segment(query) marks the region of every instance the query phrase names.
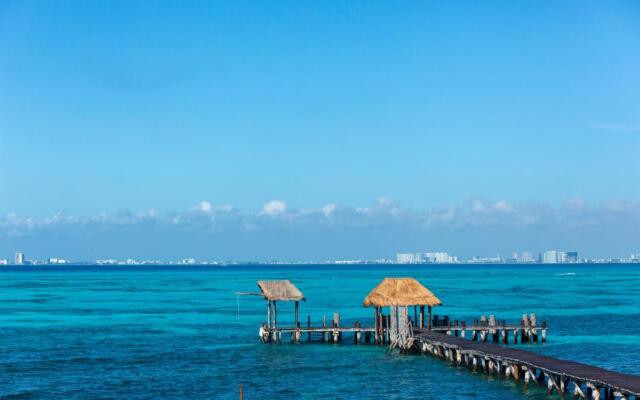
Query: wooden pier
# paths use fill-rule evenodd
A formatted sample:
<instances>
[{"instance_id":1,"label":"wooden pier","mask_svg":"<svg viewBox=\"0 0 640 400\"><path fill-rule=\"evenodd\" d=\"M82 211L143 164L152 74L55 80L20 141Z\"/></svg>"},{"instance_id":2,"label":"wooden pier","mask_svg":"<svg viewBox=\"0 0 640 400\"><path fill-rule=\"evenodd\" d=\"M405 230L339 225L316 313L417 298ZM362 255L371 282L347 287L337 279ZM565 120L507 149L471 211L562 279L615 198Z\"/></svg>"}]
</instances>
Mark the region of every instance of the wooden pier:
<instances>
[{"instance_id":1,"label":"wooden pier","mask_svg":"<svg viewBox=\"0 0 640 400\"><path fill-rule=\"evenodd\" d=\"M523 381L525 385L534 382L547 388L549 394L555 391L561 395L573 394L574 398L591 399L628 399L632 396L638 399L640 395L640 377L611 371L577 362L562 360L519 349L505 347L490 343L469 341L461 337L450 336L443 333L425 330L416 330L408 350L441 358L460 366L482 371L490 375L503 376L516 382Z\"/></svg>"},{"instance_id":2,"label":"wooden pier","mask_svg":"<svg viewBox=\"0 0 640 400\"><path fill-rule=\"evenodd\" d=\"M320 327L311 325L311 316L307 317L306 326L301 326L299 319L299 302L306 300L301 292L288 280L258 282L259 293L238 292L238 295L257 295L267 299L267 323L261 324L259 333L262 343L280 343L287 337L294 343L309 342L369 344L386 345L390 351L396 349L405 354L429 354L470 369L528 384L532 382L545 387L550 394L555 391L563 396L569 392L576 398L599 400L630 399L640 400L640 377L611 371L572 361L566 361L524 350L505 347L509 344L545 343L547 339L547 325L545 321L538 325L536 314L524 314L518 323L512 324L496 319L493 315L483 316L472 322L452 320L448 317L432 316L432 307L443 304L433 293L412 278L386 278L364 299L364 307L374 306L374 325L368 327L362 326L358 320L351 327L341 324L339 313L335 313L329 323L323 315ZM278 326L276 301L294 301L294 327ZM388 307L389 313L385 315L384 307Z\"/></svg>"}]
</instances>

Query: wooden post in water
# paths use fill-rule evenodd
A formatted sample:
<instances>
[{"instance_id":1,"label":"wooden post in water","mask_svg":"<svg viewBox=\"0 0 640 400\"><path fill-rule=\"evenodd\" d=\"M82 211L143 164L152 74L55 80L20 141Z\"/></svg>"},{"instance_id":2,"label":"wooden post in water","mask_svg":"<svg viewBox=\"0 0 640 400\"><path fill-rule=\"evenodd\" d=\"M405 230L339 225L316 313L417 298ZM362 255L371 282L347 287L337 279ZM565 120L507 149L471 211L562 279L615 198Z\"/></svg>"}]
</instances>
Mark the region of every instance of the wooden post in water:
<instances>
[{"instance_id":1,"label":"wooden post in water","mask_svg":"<svg viewBox=\"0 0 640 400\"><path fill-rule=\"evenodd\" d=\"M428 330L431 330L432 326L432 307L430 304L428 307Z\"/></svg>"},{"instance_id":2,"label":"wooden post in water","mask_svg":"<svg viewBox=\"0 0 640 400\"><path fill-rule=\"evenodd\" d=\"M340 317L339 313L334 313L333 320L333 327L335 328L339 328L340 322ZM334 343L338 343L339 342L341 338L341 334L339 330L338 329L334 329L333 334L333 339Z\"/></svg>"},{"instance_id":3,"label":"wooden post in water","mask_svg":"<svg viewBox=\"0 0 640 400\"><path fill-rule=\"evenodd\" d=\"M239 399L242 400L243 400L243 387L241 383L239 386Z\"/></svg>"},{"instance_id":4,"label":"wooden post in water","mask_svg":"<svg viewBox=\"0 0 640 400\"><path fill-rule=\"evenodd\" d=\"M272 322L271 309L271 302L272 301L268 300L267 317L267 327L268 333L267 338L268 336L268 341L273 341L273 336L274 334L271 329L273 326Z\"/></svg>"},{"instance_id":5,"label":"wooden post in water","mask_svg":"<svg viewBox=\"0 0 640 400\"><path fill-rule=\"evenodd\" d=\"M277 342L279 338L278 339L277 324L277 303L274 299L273 304L273 328L275 329L274 334L274 341Z\"/></svg>"},{"instance_id":6,"label":"wooden post in water","mask_svg":"<svg viewBox=\"0 0 640 400\"><path fill-rule=\"evenodd\" d=\"M329 340L328 332L324 330L322 332L322 341L324 342L328 342ZM322 327L323 329L326 328L326 315L323 315L322 320Z\"/></svg>"},{"instance_id":7,"label":"wooden post in water","mask_svg":"<svg viewBox=\"0 0 640 400\"><path fill-rule=\"evenodd\" d=\"M384 329L384 337L385 343L389 343L390 339L390 331L389 333L390 321L391 315L386 315L388 316L383 316L384 324L383 323Z\"/></svg>"},{"instance_id":8,"label":"wooden post in water","mask_svg":"<svg viewBox=\"0 0 640 400\"><path fill-rule=\"evenodd\" d=\"M277 328L277 305L276 301L273 301L273 327L276 328Z\"/></svg>"},{"instance_id":9,"label":"wooden post in water","mask_svg":"<svg viewBox=\"0 0 640 400\"><path fill-rule=\"evenodd\" d=\"M496 326L496 320L494 315L490 315L489 320L490 330L490 334L491 332L493 342L496 343L498 342L498 334Z\"/></svg>"},{"instance_id":10,"label":"wooden post in water","mask_svg":"<svg viewBox=\"0 0 640 400\"><path fill-rule=\"evenodd\" d=\"M508 344L508 338L509 334L507 329L506 326L506 321L503 320L502 323L502 340L503 344Z\"/></svg>"},{"instance_id":11,"label":"wooden post in water","mask_svg":"<svg viewBox=\"0 0 640 400\"><path fill-rule=\"evenodd\" d=\"M294 306L295 311L295 315L294 320L295 318L295 322L294 326L297 328L299 328L299 302L297 301L295 301Z\"/></svg>"},{"instance_id":12,"label":"wooden post in water","mask_svg":"<svg viewBox=\"0 0 640 400\"><path fill-rule=\"evenodd\" d=\"M271 328L271 302L272 301L268 300L267 307L267 328Z\"/></svg>"},{"instance_id":13,"label":"wooden post in water","mask_svg":"<svg viewBox=\"0 0 640 400\"><path fill-rule=\"evenodd\" d=\"M480 336L480 340L481 342L485 342L487 339L487 332L486 328L487 324L487 320L485 315L482 315L480 320L482 328L481 331Z\"/></svg>"},{"instance_id":14,"label":"wooden post in water","mask_svg":"<svg viewBox=\"0 0 640 400\"><path fill-rule=\"evenodd\" d=\"M378 344L378 313L377 306L374 306L374 344Z\"/></svg>"},{"instance_id":15,"label":"wooden post in water","mask_svg":"<svg viewBox=\"0 0 640 400\"><path fill-rule=\"evenodd\" d=\"M424 316L425 306L423 305L421 305L420 308L419 325L420 329L424 329Z\"/></svg>"},{"instance_id":16,"label":"wooden post in water","mask_svg":"<svg viewBox=\"0 0 640 400\"><path fill-rule=\"evenodd\" d=\"M531 315L530 313L530 321L532 330L531 330L533 338L533 342L538 342L538 338L537 323L536 315L532 313Z\"/></svg>"},{"instance_id":17,"label":"wooden post in water","mask_svg":"<svg viewBox=\"0 0 640 400\"><path fill-rule=\"evenodd\" d=\"M461 330L460 335L462 338L466 338L466 321L462 320L464 321L461 321Z\"/></svg>"}]
</instances>

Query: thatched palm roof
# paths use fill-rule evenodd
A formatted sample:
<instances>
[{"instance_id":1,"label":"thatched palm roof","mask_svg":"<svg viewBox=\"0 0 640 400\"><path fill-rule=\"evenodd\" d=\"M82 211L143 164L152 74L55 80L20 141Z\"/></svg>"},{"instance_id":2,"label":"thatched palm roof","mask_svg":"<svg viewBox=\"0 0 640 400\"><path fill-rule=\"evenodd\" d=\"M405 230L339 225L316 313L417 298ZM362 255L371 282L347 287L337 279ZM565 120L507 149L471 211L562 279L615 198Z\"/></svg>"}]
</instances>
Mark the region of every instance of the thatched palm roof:
<instances>
[{"instance_id":1,"label":"thatched palm roof","mask_svg":"<svg viewBox=\"0 0 640 400\"><path fill-rule=\"evenodd\" d=\"M364 300L364 306L397 306L426 305L430 306L441 305L442 303L434 294L421 284L415 278L384 278L382 282L375 287Z\"/></svg>"},{"instance_id":2,"label":"thatched palm roof","mask_svg":"<svg viewBox=\"0 0 640 400\"><path fill-rule=\"evenodd\" d=\"M289 280L273 280L271 281L258 281L257 284L266 300L292 301L305 300L303 295L298 288L293 285Z\"/></svg>"}]
</instances>

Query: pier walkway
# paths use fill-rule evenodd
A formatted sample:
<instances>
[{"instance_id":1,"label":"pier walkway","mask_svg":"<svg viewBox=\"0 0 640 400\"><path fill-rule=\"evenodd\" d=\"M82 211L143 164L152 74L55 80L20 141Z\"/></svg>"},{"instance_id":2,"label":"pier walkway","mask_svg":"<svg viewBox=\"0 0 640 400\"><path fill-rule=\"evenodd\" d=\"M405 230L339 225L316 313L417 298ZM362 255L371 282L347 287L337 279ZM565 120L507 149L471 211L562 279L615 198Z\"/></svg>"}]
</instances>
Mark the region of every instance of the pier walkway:
<instances>
[{"instance_id":1,"label":"pier walkway","mask_svg":"<svg viewBox=\"0 0 640 400\"><path fill-rule=\"evenodd\" d=\"M428 352L436 356L448 359L460 365L464 363L471 368L481 368L489 374L503 374L508 378L512 376L517 382L522 376L527 384L531 380L541 384L545 384L550 392L555 390L562 394L567 393L573 383L573 394L585 398L599 398L602 390L605 399L636 397L640 396L640 377L607 370L597 367L572 361L562 360L528 351L500 346L492 343L471 341L462 337L450 336L443 333L425 330L414 330L414 345L422 352Z\"/></svg>"}]
</instances>

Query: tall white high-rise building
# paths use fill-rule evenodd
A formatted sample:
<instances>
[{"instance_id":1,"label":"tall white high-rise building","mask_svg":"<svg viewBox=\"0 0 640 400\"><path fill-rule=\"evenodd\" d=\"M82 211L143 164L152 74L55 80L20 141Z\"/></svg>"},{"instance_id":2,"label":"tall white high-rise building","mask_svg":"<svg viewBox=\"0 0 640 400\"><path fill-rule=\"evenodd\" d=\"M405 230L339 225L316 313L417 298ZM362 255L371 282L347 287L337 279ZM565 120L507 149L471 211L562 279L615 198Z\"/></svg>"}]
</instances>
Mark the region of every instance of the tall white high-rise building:
<instances>
[{"instance_id":1,"label":"tall white high-rise building","mask_svg":"<svg viewBox=\"0 0 640 400\"><path fill-rule=\"evenodd\" d=\"M543 263L566 263L567 261L567 254L566 252L558 251L552 250L554 251L545 251L543 254Z\"/></svg>"},{"instance_id":2,"label":"tall white high-rise building","mask_svg":"<svg viewBox=\"0 0 640 400\"><path fill-rule=\"evenodd\" d=\"M430 252L425 254L425 258L427 262L438 263L457 263L459 262L457 257L450 255L446 252Z\"/></svg>"},{"instance_id":3,"label":"tall white high-rise building","mask_svg":"<svg viewBox=\"0 0 640 400\"><path fill-rule=\"evenodd\" d=\"M534 262L535 260L531 252L522 252L518 260L519 262L528 263Z\"/></svg>"},{"instance_id":4,"label":"tall white high-rise building","mask_svg":"<svg viewBox=\"0 0 640 400\"><path fill-rule=\"evenodd\" d=\"M422 255L419 253L398 253L396 256L396 262L402 264L422 263Z\"/></svg>"},{"instance_id":5,"label":"tall white high-rise building","mask_svg":"<svg viewBox=\"0 0 640 400\"><path fill-rule=\"evenodd\" d=\"M25 257L24 253L20 252L16 252L15 255L15 263L16 265L20 265L24 264Z\"/></svg>"}]
</instances>

